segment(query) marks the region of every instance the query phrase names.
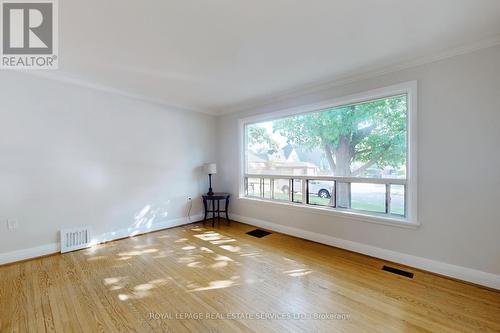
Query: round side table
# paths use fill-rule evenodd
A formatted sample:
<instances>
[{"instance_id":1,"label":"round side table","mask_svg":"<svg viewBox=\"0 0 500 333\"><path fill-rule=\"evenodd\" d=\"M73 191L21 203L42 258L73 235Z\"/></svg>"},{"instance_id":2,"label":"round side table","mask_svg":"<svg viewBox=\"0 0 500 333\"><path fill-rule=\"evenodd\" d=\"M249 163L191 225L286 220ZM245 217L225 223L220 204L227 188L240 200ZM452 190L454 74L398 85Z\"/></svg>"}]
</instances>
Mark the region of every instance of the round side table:
<instances>
[{"instance_id":1,"label":"round side table","mask_svg":"<svg viewBox=\"0 0 500 333\"><path fill-rule=\"evenodd\" d=\"M230 194L228 193L215 193L212 195L202 195L205 213L204 211L204 217L203 222L205 222L209 213L212 213L212 228L215 224L215 219L217 215L217 221L220 221L220 213L225 213L226 220L228 225L230 224L230 220L228 214L228 210ZM224 206L225 204L224 210L220 210L220 203L221 199L225 201ZM211 206L210 204L211 201Z\"/></svg>"}]
</instances>

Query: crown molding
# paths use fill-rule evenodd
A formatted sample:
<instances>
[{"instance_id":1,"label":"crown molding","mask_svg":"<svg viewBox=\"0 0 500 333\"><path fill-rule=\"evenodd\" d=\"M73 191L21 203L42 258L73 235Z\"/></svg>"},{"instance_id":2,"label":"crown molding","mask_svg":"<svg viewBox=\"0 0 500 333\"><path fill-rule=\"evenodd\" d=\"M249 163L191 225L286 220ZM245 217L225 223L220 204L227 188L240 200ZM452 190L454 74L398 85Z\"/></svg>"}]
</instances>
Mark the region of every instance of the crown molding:
<instances>
[{"instance_id":1,"label":"crown molding","mask_svg":"<svg viewBox=\"0 0 500 333\"><path fill-rule=\"evenodd\" d=\"M195 108L169 103L161 99L152 98L141 94L137 94L129 92L109 86L104 85L94 82L68 76L66 73L58 70L54 71L28 70L17 70L15 71L38 77L55 81L61 82L110 94L119 95L123 97L155 105L164 108L179 111L197 112L214 116L216 113L210 110Z\"/></svg>"},{"instance_id":2,"label":"crown molding","mask_svg":"<svg viewBox=\"0 0 500 333\"><path fill-rule=\"evenodd\" d=\"M219 116L238 113L255 109L295 98L299 98L313 93L353 83L416 67L459 56L500 45L500 33L490 38L449 49L434 54L416 58L409 61L381 68L350 74L335 78L331 78L319 81L315 81L295 88L268 95L264 97L260 97L249 100L218 111L213 113Z\"/></svg>"},{"instance_id":3,"label":"crown molding","mask_svg":"<svg viewBox=\"0 0 500 333\"><path fill-rule=\"evenodd\" d=\"M319 91L326 90L353 83L412 68L446 59L466 54L500 45L500 33L490 38L446 50L432 55L421 57L405 62L381 68L375 68L371 70L365 70L338 77L331 77L324 80L316 81L287 90L255 98L230 106L217 109L202 109L170 103L164 100L150 97L145 95L133 93L95 82L72 77L61 71L18 70L16 71L47 79L58 81L107 93L113 94L166 108L175 110L201 113L216 116L239 113L295 98L299 98Z\"/></svg>"}]
</instances>

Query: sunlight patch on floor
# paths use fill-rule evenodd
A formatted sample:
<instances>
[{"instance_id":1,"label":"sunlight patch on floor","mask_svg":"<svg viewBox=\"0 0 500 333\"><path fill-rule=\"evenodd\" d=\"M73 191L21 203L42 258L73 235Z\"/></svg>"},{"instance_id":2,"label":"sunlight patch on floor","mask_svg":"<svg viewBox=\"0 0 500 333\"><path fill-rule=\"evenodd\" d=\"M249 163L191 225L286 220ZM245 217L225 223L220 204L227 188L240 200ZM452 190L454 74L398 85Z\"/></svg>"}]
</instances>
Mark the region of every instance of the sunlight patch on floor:
<instances>
[{"instance_id":1,"label":"sunlight patch on floor","mask_svg":"<svg viewBox=\"0 0 500 333\"><path fill-rule=\"evenodd\" d=\"M210 267L213 268L217 269L218 268L222 268L227 266L228 265L227 261L220 261L216 263L211 265Z\"/></svg>"},{"instance_id":2,"label":"sunlight patch on floor","mask_svg":"<svg viewBox=\"0 0 500 333\"><path fill-rule=\"evenodd\" d=\"M133 287L131 293L123 293L118 294L118 299L121 301L126 301L132 299L139 299L144 298L151 295L151 290L164 285L169 282L165 279L155 279L144 283L139 284ZM129 289L130 287L126 285L126 284L123 278L106 278L105 281L105 285L112 285L109 290L119 290L125 288Z\"/></svg>"},{"instance_id":3,"label":"sunlight patch on floor","mask_svg":"<svg viewBox=\"0 0 500 333\"><path fill-rule=\"evenodd\" d=\"M223 239L219 240L215 240L210 242L215 245L227 243L231 242L235 242L237 240L233 239Z\"/></svg>"},{"instance_id":4,"label":"sunlight patch on floor","mask_svg":"<svg viewBox=\"0 0 500 333\"><path fill-rule=\"evenodd\" d=\"M196 237L202 240L207 241L214 241L219 240L223 237L218 233L214 232L206 232L206 233L194 235L194 237Z\"/></svg>"},{"instance_id":5,"label":"sunlight patch on floor","mask_svg":"<svg viewBox=\"0 0 500 333\"><path fill-rule=\"evenodd\" d=\"M214 258L214 260L219 261L233 261L232 259L226 256L221 255L217 254L216 255Z\"/></svg>"},{"instance_id":6,"label":"sunlight patch on floor","mask_svg":"<svg viewBox=\"0 0 500 333\"><path fill-rule=\"evenodd\" d=\"M121 277L111 277L109 278L105 278L104 280L104 284L106 285L115 284L123 280L125 278Z\"/></svg>"},{"instance_id":7,"label":"sunlight patch on floor","mask_svg":"<svg viewBox=\"0 0 500 333\"><path fill-rule=\"evenodd\" d=\"M213 253L215 252L210 249L205 247L200 247L200 249L202 252L209 253Z\"/></svg>"},{"instance_id":8,"label":"sunlight patch on floor","mask_svg":"<svg viewBox=\"0 0 500 333\"><path fill-rule=\"evenodd\" d=\"M199 268L204 267L199 261L195 261L195 262L188 263L187 266L193 268Z\"/></svg>"},{"instance_id":9,"label":"sunlight patch on floor","mask_svg":"<svg viewBox=\"0 0 500 333\"><path fill-rule=\"evenodd\" d=\"M203 258L199 255L194 255L192 256L187 256L178 258L177 262L181 264L188 264L196 261Z\"/></svg>"},{"instance_id":10,"label":"sunlight patch on floor","mask_svg":"<svg viewBox=\"0 0 500 333\"><path fill-rule=\"evenodd\" d=\"M226 280L218 280L210 281L208 285L209 286L199 286L195 284L188 285L188 287L193 288L191 291L195 292L198 291L204 291L209 290L226 288L238 285L236 281L239 279L239 276L232 276L230 279Z\"/></svg>"},{"instance_id":11,"label":"sunlight patch on floor","mask_svg":"<svg viewBox=\"0 0 500 333\"><path fill-rule=\"evenodd\" d=\"M307 269L296 269L294 270L284 271L283 273L288 275L289 276L294 277L298 277L307 275L312 273L314 271Z\"/></svg>"},{"instance_id":12,"label":"sunlight patch on floor","mask_svg":"<svg viewBox=\"0 0 500 333\"><path fill-rule=\"evenodd\" d=\"M105 259L108 257L106 256L94 256L89 258L88 257L87 261L95 261Z\"/></svg>"},{"instance_id":13,"label":"sunlight patch on floor","mask_svg":"<svg viewBox=\"0 0 500 333\"><path fill-rule=\"evenodd\" d=\"M256 257L261 256L260 252L249 252L251 253L246 253L240 254L240 256L245 257Z\"/></svg>"},{"instance_id":14,"label":"sunlight patch on floor","mask_svg":"<svg viewBox=\"0 0 500 333\"><path fill-rule=\"evenodd\" d=\"M134 290L139 291L146 291L154 288L154 285L149 283L144 283L146 284L140 284L134 287Z\"/></svg>"},{"instance_id":15,"label":"sunlight patch on floor","mask_svg":"<svg viewBox=\"0 0 500 333\"><path fill-rule=\"evenodd\" d=\"M145 250L140 250L125 252L118 253L118 256L139 256L145 254L158 252L160 250L156 249L143 249Z\"/></svg>"},{"instance_id":16,"label":"sunlight patch on floor","mask_svg":"<svg viewBox=\"0 0 500 333\"><path fill-rule=\"evenodd\" d=\"M240 252L241 248L239 246L225 245L220 245L222 246L218 246L221 248L228 251L233 252Z\"/></svg>"}]
</instances>

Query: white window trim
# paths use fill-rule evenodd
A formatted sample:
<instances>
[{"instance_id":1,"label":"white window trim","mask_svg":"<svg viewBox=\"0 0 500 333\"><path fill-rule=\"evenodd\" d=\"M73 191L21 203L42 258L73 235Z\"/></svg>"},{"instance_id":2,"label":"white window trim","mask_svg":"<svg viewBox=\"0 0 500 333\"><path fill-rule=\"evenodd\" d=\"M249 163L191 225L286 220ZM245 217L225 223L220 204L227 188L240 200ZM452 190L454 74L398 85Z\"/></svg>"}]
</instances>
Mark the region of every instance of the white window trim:
<instances>
[{"instance_id":1,"label":"white window trim","mask_svg":"<svg viewBox=\"0 0 500 333\"><path fill-rule=\"evenodd\" d=\"M239 119L239 148L240 152L239 167L239 199L255 203L267 203L283 207L291 207L313 212L319 212L333 216L343 216L365 222L372 222L405 227L416 227L420 225L418 221L417 156L417 91L418 85L416 80L402 83L347 96L323 101L317 103L290 108ZM383 216L367 213L362 213L352 210L347 211L334 208L323 208L306 205L275 201L267 199L256 199L245 196L244 181L246 163L245 158L245 150L244 129L245 125L260 122L268 121L289 116L323 110L350 104L354 104L401 94L407 94L407 140L408 144L407 153L407 213L405 217Z\"/></svg>"}]
</instances>

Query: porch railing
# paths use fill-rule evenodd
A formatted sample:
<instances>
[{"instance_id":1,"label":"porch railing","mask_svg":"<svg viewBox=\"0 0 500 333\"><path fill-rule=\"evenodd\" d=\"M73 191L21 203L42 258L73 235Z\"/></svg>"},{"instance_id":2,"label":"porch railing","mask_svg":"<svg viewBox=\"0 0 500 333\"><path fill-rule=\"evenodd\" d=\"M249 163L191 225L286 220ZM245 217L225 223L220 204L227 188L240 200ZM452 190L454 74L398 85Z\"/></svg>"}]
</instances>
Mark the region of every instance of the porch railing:
<instances>
[{"instance_id":1,"label":"porch railing","mask_svg":"<svg viewBox=\"0 0 500 333\"><path fill-rule=\"evenodd\" d=\"M406 194L407 192L407 179L385 178L336 177L334 176L296 176L261 174L244 174L244 186L245 196L273 201L284 201L296 204L309 205L319 205L333 209L352 210L359 210L379 214L402 216L406 216L407 206ZM385 185L385 201L383 210L376 210L353 208L352 201L352 184L378 184ZM400 203L399 211L395 212L391 207L392 196L391 189L393 185L399 185L403 189L397 192L402 193L402 204ZM328 195L323 197L323 204L318 204L316 197L320 197L322 193L311 192L312 187L320 188L325 182L330 182L330 189ZM277 196L275 192L277 181L283 190L286 186L287 191L282 191ZM326 205L324 199L329 199Z\"/></svg>"}]
</instances>

